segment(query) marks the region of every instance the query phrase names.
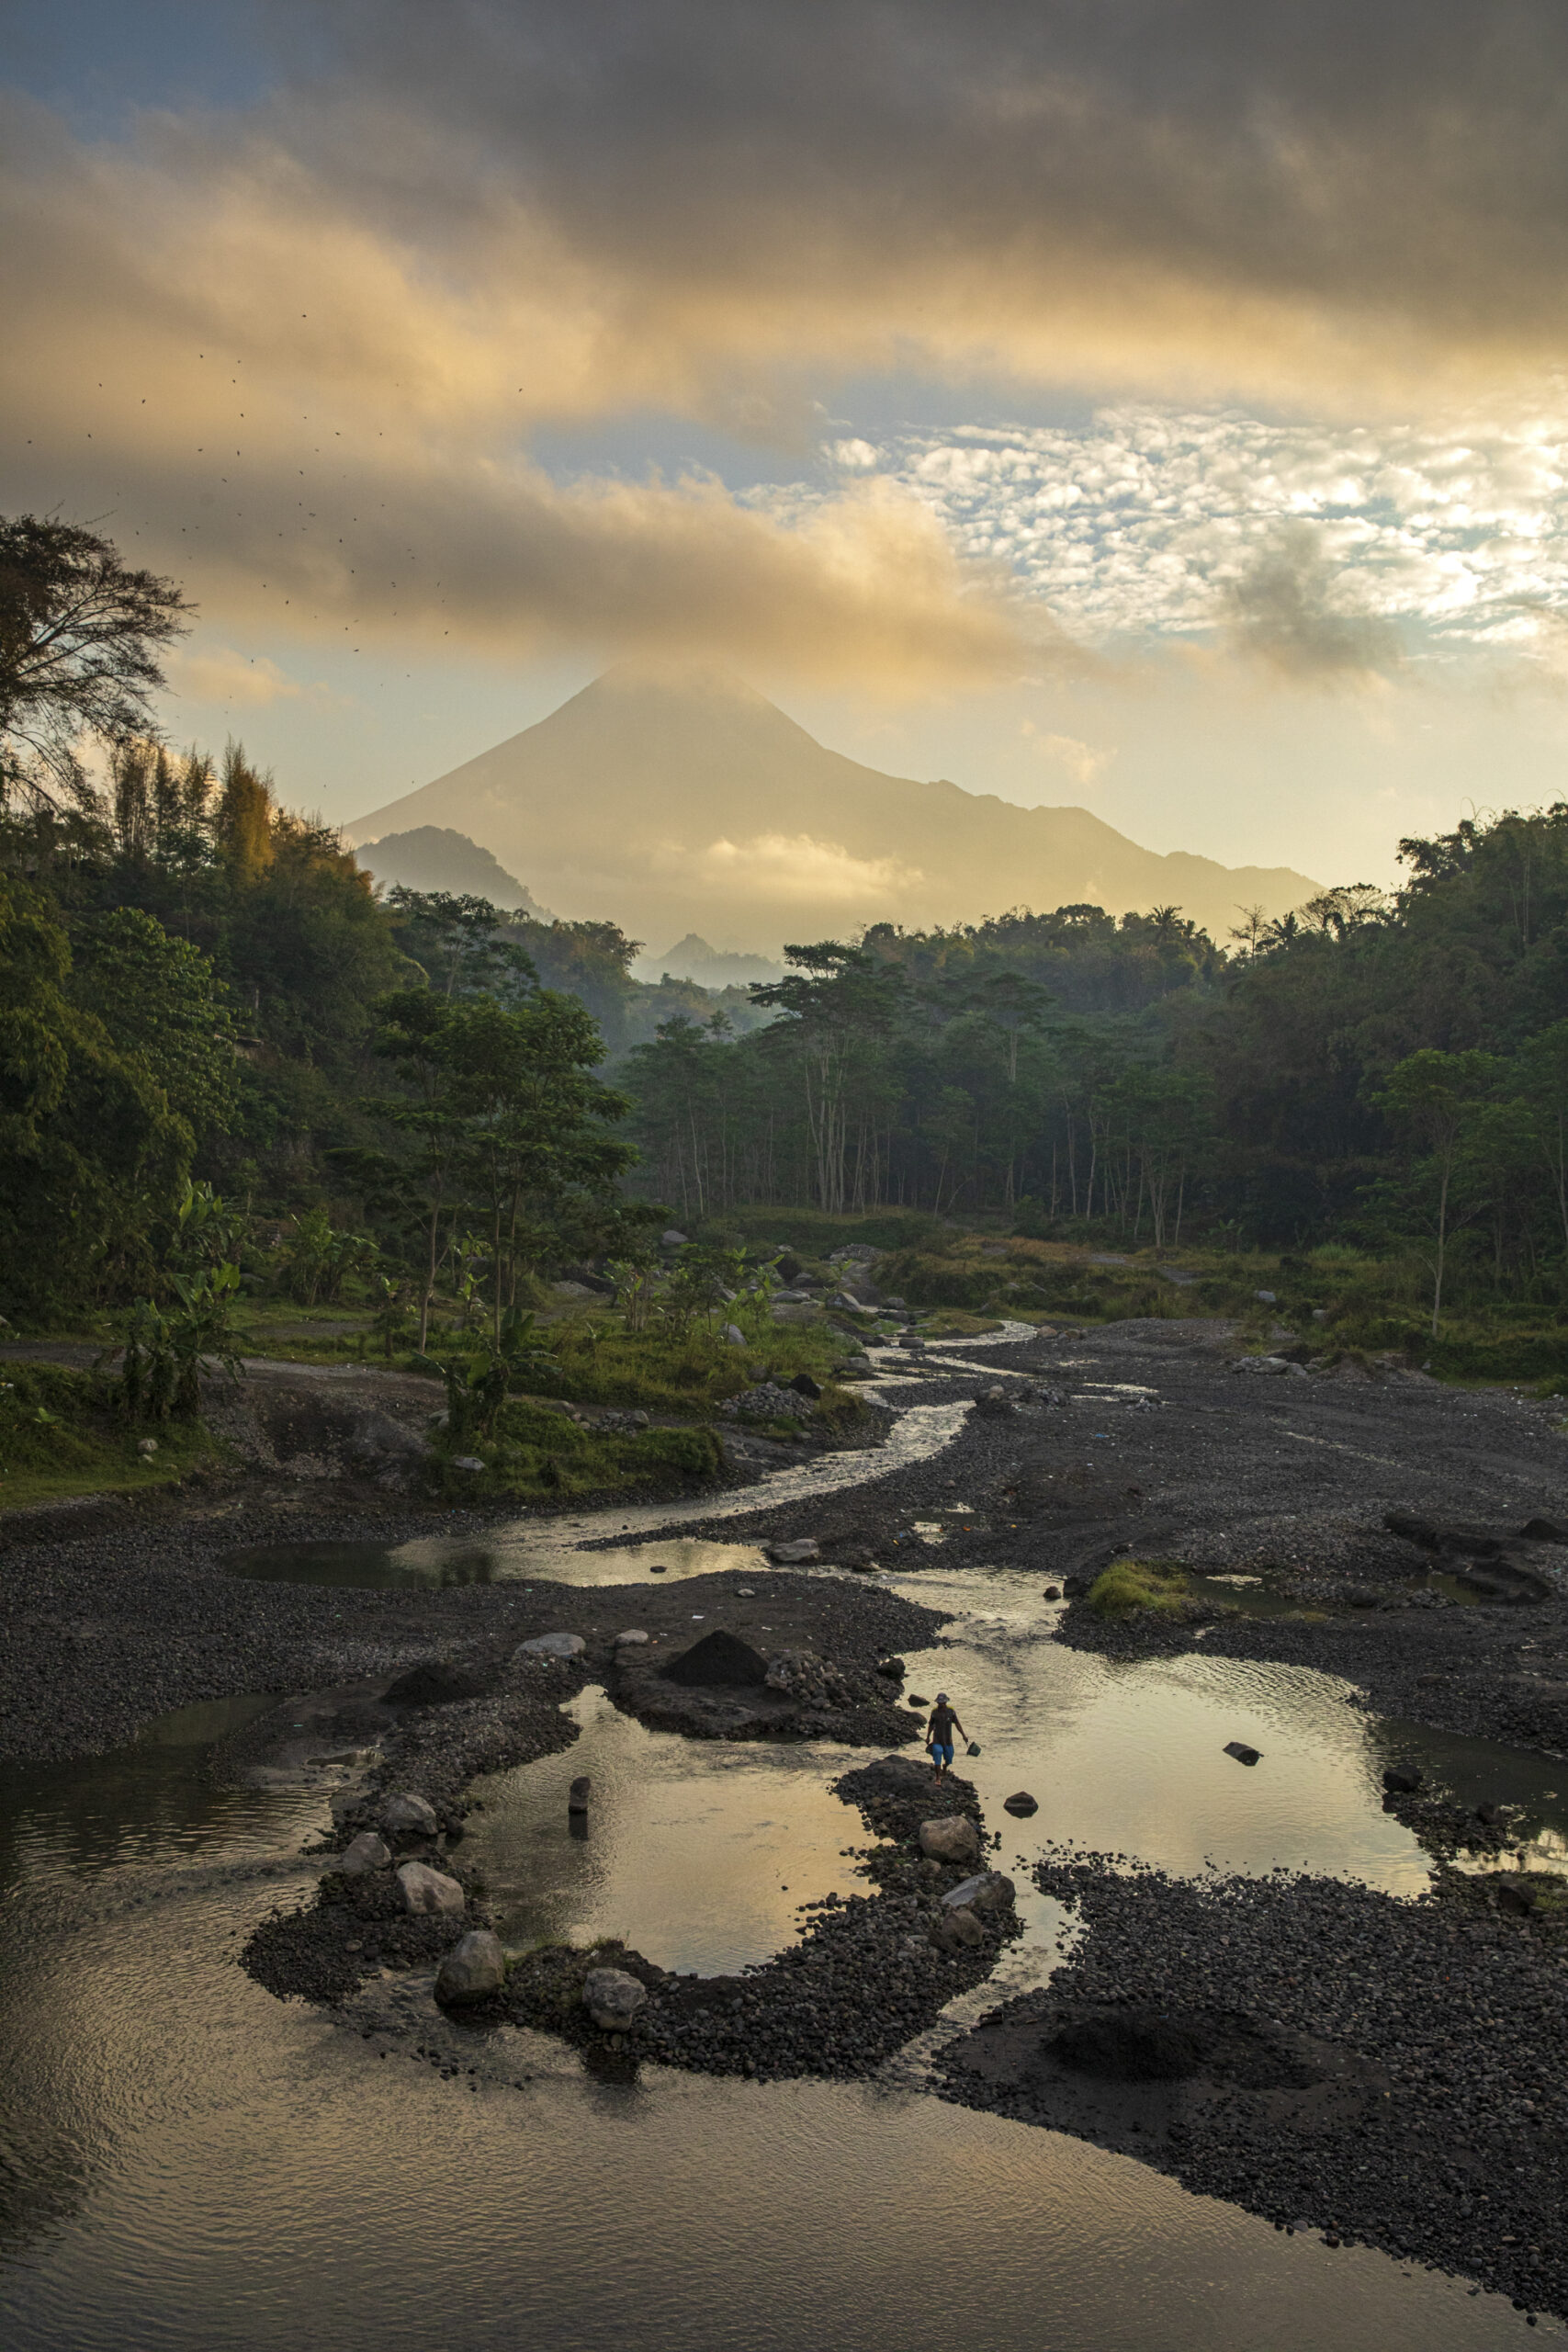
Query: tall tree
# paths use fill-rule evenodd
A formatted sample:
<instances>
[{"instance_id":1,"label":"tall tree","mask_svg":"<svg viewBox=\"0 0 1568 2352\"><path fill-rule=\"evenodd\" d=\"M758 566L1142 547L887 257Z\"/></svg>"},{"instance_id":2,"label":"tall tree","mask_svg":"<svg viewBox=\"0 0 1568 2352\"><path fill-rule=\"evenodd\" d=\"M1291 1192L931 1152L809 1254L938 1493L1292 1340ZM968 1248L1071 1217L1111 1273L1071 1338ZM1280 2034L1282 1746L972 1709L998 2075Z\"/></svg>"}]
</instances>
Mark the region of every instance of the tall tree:
<instances>
[{"instance_id":1,"label":"tall tree","mask_svg":"<svg viewBox=\"0 0 1568 2352\"><path fill-rule=\"evenodd\" d=\"M93 809L97 802L80 753L85 737L110 749L154 731L151 696L165 684L157 654L186 630L192 609L173 582L126 565L111 542L88 530L51 518L26 515L0 520L0 805L16 797L32 812Z\"/></svg>"}]
</instances>

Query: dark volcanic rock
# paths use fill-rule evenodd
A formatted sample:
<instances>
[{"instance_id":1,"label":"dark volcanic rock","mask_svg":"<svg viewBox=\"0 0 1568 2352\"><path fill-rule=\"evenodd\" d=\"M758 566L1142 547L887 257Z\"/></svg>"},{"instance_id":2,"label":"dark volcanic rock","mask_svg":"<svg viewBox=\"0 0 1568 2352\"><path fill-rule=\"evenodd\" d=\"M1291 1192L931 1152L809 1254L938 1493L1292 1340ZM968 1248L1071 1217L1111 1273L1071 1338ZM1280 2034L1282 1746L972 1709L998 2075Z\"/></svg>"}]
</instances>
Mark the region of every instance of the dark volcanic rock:
<instances>
[{"instance_id":1,"label":"dark volcanic rock","mask_svg":"<svg viewBox=\"0 0 1568 2352\"><path fill-rule=\"evenodd\" d=\"M692 1688L729 1688L762 1685L766 1681L767 1661L761 1654L738 1637L722 1630L714 1630L661 1668L665 1679Z\"/></svg>"},{"instance_id":2,"label":"dark volcanic rock","mask_svg":"<svg viewBox=\"0 0 1568 2352\"><path fill-rule=\"evenodd\" d=\"M385 1698L391 1703L408 1706L445 1705L482 1696L487 1687L484 1678L445 1660L423 1662L397 1678L387 1689Z\"/></svg>"},{"instance_id":3,"label":"dark volcanic rock","mask_svg":"<svg viewBox=\"0 0 1568 2352\"><path fill-rule=\"evenodd\" d=\"M1568 2087L1561 2059L1568 2044L1568 1937L1533 1885L1445 1871L1433 1895L1411 1903L1349 1883L1311 1877L1184 1881L1077 1852L1049 1857L1035 1873L1041 1888L1077 1910L1086 1931L1049 1986L1005 2004L940 2055L951 2097L993 2113L1076 2133L1172 2172L1193 2193L1226 2198L1286 2227L1309 2227L1470 2276L1534 2309L1568 2312L1568 2256L1556 2221L1568 2190ZM1519 1890L1517 1911L1503 1906L1504 1887Z\"/></svg>"}]
</instances>

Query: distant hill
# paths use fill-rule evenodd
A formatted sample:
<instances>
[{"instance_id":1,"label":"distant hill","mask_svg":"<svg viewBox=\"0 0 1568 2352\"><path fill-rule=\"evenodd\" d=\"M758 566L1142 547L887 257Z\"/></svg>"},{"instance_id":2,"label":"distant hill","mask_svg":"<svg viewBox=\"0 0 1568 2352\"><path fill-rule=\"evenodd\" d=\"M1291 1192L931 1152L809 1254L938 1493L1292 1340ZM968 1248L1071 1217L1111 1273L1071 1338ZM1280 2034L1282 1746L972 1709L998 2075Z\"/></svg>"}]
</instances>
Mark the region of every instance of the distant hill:
<instances>
[{"instance_id":1,"label":"distant hill","mask_svg":"<svg viewBox=\"0 0 1568 2352\"><path fill-rule=\"evenodd\" d=\"M389 832L455 827L509 865L522 865L571 919L610 919L643 940L696 930L750 939L761 947L852 933L877 919L919 927L975 921L1022 905L1040 910L1089 902L1116 913L1172 904L1222 937L1244 906L1282 915L1321 887L1290 869L1233 868L1188 854L1157 854L1142 848L1080 807L1027 808L948 783L895 778L827 749L755 691L731 676L654 678L625 667L602 677L539 723L347 828L350 839L386 848Z\"/></svg>"},{"instance_id":2,"label":"distant hill","mask_svg":"<svg viewBox=\"0 0 1568 2352\"><path fill-rule=\"evenodd\" d=\"M784 978L785 967L759 956L717 950L693 931L661 956L642 956L633 968L638 978L656 982L663 975L692 980L709 989L768 983Z\"/></svg>"},{"instance_id":3,"label":"distant hill","mask_svg":"<svg viewBox=\"0 0 1568 2352\"><path fill-rule=\"evenodd\" d=\"M404 832L391 833L358 844L358 862L386 886L400 884L413 890L482 897L502 910L520 910L536 920L550 921L554 918L536 901L528 888L504 869L490 851L458 831L429 824Z\"/></svg>"}]
</instances>

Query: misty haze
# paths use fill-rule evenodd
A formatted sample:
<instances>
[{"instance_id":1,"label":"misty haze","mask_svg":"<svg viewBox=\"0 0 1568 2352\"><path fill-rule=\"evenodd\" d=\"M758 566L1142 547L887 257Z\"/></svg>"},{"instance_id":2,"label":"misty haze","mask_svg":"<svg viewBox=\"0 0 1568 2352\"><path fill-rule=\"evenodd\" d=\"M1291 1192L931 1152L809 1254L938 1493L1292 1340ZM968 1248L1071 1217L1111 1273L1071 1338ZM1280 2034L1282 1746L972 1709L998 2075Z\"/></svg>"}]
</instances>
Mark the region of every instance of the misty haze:
<instances>
[{"instance_id":1,"label":"misty haze","mask_svg":"<svg viewBox=\"0 0 1568 2352\"><path fill-rule=\"evenodd\" d=\"M1546 3L846 0L811 14L718 0L55 3L8 13L0 81L0 2328L8 2352L899 2352L913 2335L978 2335L1019 2352L1482 2352L1568 2321L1568 370L1561 293L1568 26Z\"/></svg>"}]
</instances>

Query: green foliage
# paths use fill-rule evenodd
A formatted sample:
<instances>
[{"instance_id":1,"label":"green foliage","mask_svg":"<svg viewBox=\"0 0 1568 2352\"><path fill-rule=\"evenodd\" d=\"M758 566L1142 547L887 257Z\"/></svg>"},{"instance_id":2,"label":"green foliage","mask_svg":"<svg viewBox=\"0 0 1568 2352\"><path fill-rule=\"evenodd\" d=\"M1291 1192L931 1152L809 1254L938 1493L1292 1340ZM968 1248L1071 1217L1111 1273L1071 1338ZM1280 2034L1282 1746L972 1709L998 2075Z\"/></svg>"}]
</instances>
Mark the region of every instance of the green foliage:
<instances>
[{"instance_id":1,"label":"green foliage","mask_svg":"<svg viewBox=\"0 0 1568 2352\"><path fill-rule=\"evenodd\" d=\"M1128 1560L1114 1562L1097 1577L1086 1596L1086 1606L1098 1617L1113 1620L1144 1611L1174 1617L1184 1614L1187 1603L1187 1585L1184 1572L1173 1564Z\"/></svg>"},{"instance_id":2,"label":"green foliage","mask_svg":"<svg viewBox=\"0 0 1568 2352\"><path fill-rule=\"evenodd\" d=\"M236 1109L234 1028L226 988L218 980L209 957L139 909L122 906L77 926L73 942L72 994L75 1001L98 1017L118 1050L138 1061L162 1087L171 1108L198 1137L228 1128Z\"/></svg>"},{"instance_id":3,"label":"green foliage","mask_svg":"<svg viewBox=\"0 0 1568 2352\"><path fill-rule=\"evenodd\" d=\"M157 1227L173 1219L186 1182L192 1143L190 1127L172 1112L164 1091L143 1061L117 1048L101 1021L71 1000L72 956L66 935L44 895L0 875L0 1282L7 1306L37 1318L149 1265Z\"/></svg>"},{"instance_id":4,"label":"green foliage","mask_svg":"<svg viewBox=\"0 0 1568 2352\"><path fill-rule=\"evenodd\" d=\"M368 1237L335 1229L325 1208L317 1206L293 1220L291 1236L286 1247L280 1275L283 1289L304 1306L340 1301L349 1278L371 1269L378 1254L375 1243Z\"/></svg>"},{"instance_id":5,"label":"green foliage","mask_svg":"<svg viewBox=\"0 0 1568 2352\"><path fill-rule=\"evenodd\" d=\"M129 1429L106 1397L101 1382L92 1374L65 1367L13 1362L0 1368L0 1511L90 1492L131 1491L169 1482L211 1454L211 1441L199 1423L165 1425L159 1430L156 1452L145 1458L138 1451L138 1430Z\"/></svg>"},{"instance_id":6,"label":"green foliage","mask_svg":"<svg viewBox=\"0 0 1568 2352\"><path fill-rule=\"evenodd\" d=\"M175 1295L174 1305L162 1311L148 1299L138 1300L125 1322L118 1395L126 1418L134 1422L197 1419L200 1411L199 1382L203 1374L219 1368L236 1380L243 1370L232 1325L232 1306L242 1281L238 1265L229 1262L190 1272L171 1270L168 1280Z\"/></svg>"},{"instance_id":7,"label":"green foliage","mask_svg":"<svg viewBox=\"0 0 1568 2352\"><path fill-rule=\"evenodd\" d=\"M564 1415L526 1399L513 1399L499 1406L492 1429L460 1446L449 1442L438 1458L437 1481L446 1492L503 1494L528 1499L554 1500L636 1490L671 1491L715 1477L723 1461L714 1432L702 1428L656 1429L633 1432L586 1430ZM474 1453L486 1464L483 1479L446 1467L453 1453Z\"/></svg>"}]
</instances>

